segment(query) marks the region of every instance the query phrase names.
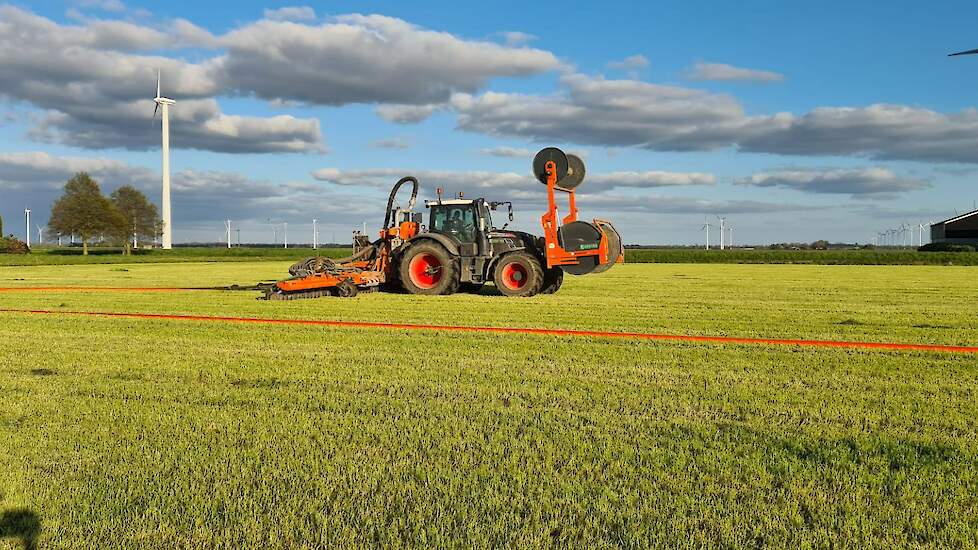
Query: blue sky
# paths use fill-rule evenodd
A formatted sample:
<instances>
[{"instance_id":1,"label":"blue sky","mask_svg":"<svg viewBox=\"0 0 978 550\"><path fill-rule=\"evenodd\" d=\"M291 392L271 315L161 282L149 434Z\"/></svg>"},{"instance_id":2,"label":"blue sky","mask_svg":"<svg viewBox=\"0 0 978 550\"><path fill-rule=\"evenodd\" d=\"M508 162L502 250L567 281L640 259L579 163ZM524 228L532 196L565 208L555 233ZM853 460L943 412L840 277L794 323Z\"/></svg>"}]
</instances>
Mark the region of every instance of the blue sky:
<instances>
[{"instance_id":1,"label":"blue sky","mask_svg":"<svg viewBox=\"0 0 978 550\"><path fill-rule=\"evenodd\" d=\"M0 210L9 231L23 232L22 208L29 206L42 226L59 187L74 169L90 170L107 190L132 182L158 201L159 129L150 122L155 68L164 63L163 91L177 100L172 128L176 241L218 240L229 216L246 241L271 241L270 224L290 223L290 240L307 240L313 216L323 225L323 240L346 240L353 225L378 225L386 189L401 174L416 173L429 193L437 186L516 201L519 227L536 231L544 189L528 180L529 154L551 144L584 155L590 176L580 191L580 213L614 219L627 243L701 243L703 219L725 214L741 243L820 240L867 242L882 229L940 219L971 208L978 195L972 182L978 162L978 115L972 112L978 87L978 56L947 58L948 52L978 47L977 7L961 2L927 5L905 2L888 4L748 2L698 6L680 2L607 2L592 4L497 2L490 7L462 9L450 2L335 2L312 6L250 2L145 4L112 0L7 4L0 12L0 67L8 84L0 84ZM406 123L387 113L430 108L428 117Z\"/></svg>"}]
</instances>

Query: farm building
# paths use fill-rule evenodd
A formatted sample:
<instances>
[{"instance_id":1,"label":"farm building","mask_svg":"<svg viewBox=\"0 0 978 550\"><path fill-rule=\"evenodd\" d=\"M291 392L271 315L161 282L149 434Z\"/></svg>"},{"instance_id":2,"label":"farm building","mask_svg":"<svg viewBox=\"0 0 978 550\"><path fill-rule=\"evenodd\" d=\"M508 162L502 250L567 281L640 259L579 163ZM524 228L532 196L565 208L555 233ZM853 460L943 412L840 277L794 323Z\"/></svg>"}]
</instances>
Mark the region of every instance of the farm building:
<instances>
[{"instance_id":1,"label":"farm building","mask_svg":"<svg viewBox=\"0 0 978 550\"><path fill-rule=\"evenodd\" d=\"M963 244L978 245L978 209L937 223L930 224L931 242L942 242L956 244Z\"/></svg>"}]
</instances>

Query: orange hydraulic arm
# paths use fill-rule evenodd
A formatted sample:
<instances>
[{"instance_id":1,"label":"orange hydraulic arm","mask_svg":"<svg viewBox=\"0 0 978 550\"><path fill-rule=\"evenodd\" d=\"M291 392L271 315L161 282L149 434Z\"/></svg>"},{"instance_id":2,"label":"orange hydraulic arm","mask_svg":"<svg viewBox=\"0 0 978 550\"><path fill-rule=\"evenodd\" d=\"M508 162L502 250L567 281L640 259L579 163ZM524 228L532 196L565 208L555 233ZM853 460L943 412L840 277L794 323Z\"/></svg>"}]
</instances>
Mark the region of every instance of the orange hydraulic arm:
<instances>
[{"instance_id":1,"label":"orange hydraulic arm","mask_svg":"<svg viewBox=\"0 0 978 550\"><path fill-rule=\"evenodd\" d=\"M568 195L568 203L569 213L561 221L564 225L577 221L578 210L576 206L575 191L557 186L558 177L556 163L552 160L548 160L545 165L547 180L548 210L541 219L545 239L547 268L564 265L574 265L579 263L579 258L583 257L598 256L598 264L604 264L608 262L608 239L602 230L598 248L593 250L569 251L565 250L560 242L557 223L558 213L556 202L556 191L562 191Z\"/></svg>"}]
</instances>

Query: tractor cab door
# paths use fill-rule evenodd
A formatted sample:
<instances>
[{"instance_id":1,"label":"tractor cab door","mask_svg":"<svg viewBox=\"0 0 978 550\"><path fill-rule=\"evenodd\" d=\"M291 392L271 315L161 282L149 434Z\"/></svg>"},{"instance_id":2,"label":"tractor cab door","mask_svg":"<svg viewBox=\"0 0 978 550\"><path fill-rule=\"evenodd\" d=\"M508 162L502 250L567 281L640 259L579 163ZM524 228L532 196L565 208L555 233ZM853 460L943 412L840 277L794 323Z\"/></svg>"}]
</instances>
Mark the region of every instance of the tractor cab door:
<instances>
[{"instance_id":1,"label":"tractor cab door","mask_svg":"<svg viewBox=\"0 0 978 550\"><path fill-rule=\"evenodd\" d=\"M431 216L430 226L432 231L443 233L452 236L460 242L460 252L462 256L475 256L479 254L480 248L479 242L484 239L480 226L479 218L475 203L465 204L430 204Z\"/></svg>"}]
</instances>

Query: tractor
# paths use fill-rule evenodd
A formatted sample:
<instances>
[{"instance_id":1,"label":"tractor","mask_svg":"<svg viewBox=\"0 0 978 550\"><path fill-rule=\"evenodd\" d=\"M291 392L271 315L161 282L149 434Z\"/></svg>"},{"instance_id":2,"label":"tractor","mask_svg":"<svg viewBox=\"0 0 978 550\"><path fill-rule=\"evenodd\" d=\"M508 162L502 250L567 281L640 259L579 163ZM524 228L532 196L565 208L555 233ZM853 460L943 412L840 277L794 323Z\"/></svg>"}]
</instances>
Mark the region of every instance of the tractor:
<instances>
[{"instance_id":1,"label":"tractor","mask_svg":"<svg viewBox=\"0 0 978 550\"><path fill-rule=\"evenodd\" d=\"M425 201L428 217L414 211L419 190L419 180L409 175L395 184L389 195L384 223L378 239L371 242L360 234L353 256L337 260L315 256L290 267L290 278L265 287L265 299L280 300L325 296L350 297L364 291L383 289L421 295L445 295L457 292L477 292L490 281L503 296L521 297L554 293L560 288L565 272L574 275L603 272L624 261L624 251L619 234L609 221L596 219L591 222L577 220L575 190L583 181L586 169L580 158L551 147L541 150L533 160L534 176L547 187L548 209L541 219L544 237L506 229L513 218L513 204L509 201L489 201L483 198L467 199L460 192L456 198L445 199L441 188L436 189L437 199ZM556 203L558 192L568 196L568 214L560 220ZM398 192L407 184L411 184L411 195L405 209L397 203ZM505 205L507 221L499 228L494 223L492 214Z\"/></svg>"}]
</instances>

